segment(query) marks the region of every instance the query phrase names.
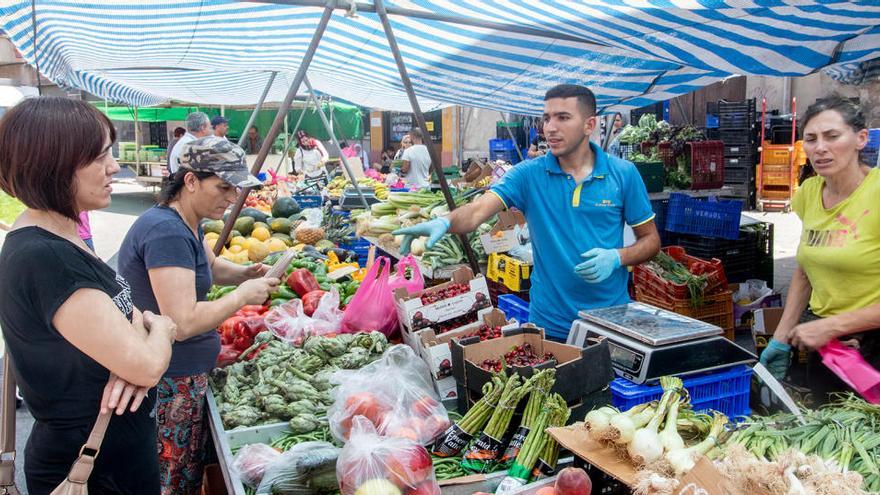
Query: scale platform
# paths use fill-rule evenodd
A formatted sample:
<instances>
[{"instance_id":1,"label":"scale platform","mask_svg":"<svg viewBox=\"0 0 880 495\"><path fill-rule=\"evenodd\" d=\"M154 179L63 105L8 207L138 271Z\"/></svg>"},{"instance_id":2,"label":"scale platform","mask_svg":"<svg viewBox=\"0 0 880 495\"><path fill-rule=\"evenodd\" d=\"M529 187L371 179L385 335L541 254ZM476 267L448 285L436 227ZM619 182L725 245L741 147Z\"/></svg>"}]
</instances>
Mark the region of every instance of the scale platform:
<instances>
[{"instance_id":1,"label":"scale platform","mask_svg":"<svg viewBox=\"0 0 880 495\"><path fill-rule=\"evenodd\" d=\"M357 192L357 190L352 187L347 187L343 192L340 198L340 208L348 210L357 209L363 209L364 206ZM360 186L360 189L368 205L380 202L380 199L376 198L374 190L372 187Z\"/></svg>"},{"instance_id":2,"label":"scale platform","mask_svg":"<svg viewBox=\"0 0 880 495\"><path fill-rule=\"evenodd\" d=\"M670 375L688 375L755 361L756 356L722 336L723 330L719 327L642 303L635 302L624 305L579 312L580 319L574 322L571 333L576 339L584 342L590 338L604 338L608 339L613 367L618 375L637 383L644 383Z\"/></svg>"}]
</instances>

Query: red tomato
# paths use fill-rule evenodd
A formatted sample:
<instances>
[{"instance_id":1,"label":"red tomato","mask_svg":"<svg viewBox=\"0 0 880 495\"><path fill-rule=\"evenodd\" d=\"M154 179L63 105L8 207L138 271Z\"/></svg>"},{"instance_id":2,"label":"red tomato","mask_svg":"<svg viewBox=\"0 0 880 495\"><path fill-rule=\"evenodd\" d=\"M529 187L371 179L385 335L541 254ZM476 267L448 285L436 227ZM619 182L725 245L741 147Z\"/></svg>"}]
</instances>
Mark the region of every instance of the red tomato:
<instances>
[{"instance_id":1,"label":"red tomato","mask_svg":"<svg viewBox=\"0 0 880 495\"><path fill-rule=\"evenodd\" d=\"M397 449L386 458L386 465L389 475L388 479L402 488L409 487L417 487L430 476L433 470L433 463L430 455L425 448L420 445L413 444L403 449Z\"/></svg>"},{"instance_id":2,"label":"red tomato","mask_svg":"<svg viewBox=\"0 0 880 495\"><path fill-rule=\"evenodd\" d=\"M429 396L425 396L413 403L412 408L414 413L419 416L423 417L431 415L439 406L438 402Z\"/></svg>"}]
</instances>

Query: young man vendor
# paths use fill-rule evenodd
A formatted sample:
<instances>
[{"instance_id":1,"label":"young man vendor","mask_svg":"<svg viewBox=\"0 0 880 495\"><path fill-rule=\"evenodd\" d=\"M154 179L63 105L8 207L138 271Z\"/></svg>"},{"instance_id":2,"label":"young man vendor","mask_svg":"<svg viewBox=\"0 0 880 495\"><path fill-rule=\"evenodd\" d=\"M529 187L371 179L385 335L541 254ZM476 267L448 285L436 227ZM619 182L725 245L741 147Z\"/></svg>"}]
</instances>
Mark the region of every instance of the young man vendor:
<instances>
[{"instance_id":1,"label":"young man vendor","mask_svg":"<svg viewBox=\"0 0 880 495\"><path fill-rule=\"evenodd\" d=\"M503 209L515 207L523 212L528 222L534 255L534 265L530 295L530 320L546 330L548 337L564 341L579 310L613 306L629 302L627 289L628 275L627 267L644 262L659 252L660 242L646 188L635 166L631 163L609 155L588 139L598 124L595 97L588 88L576 85L559 85L546 92L542 127L551 152L513 167L489 192L470 204L454 210L450 215L394 232L405 236L401 251L405 255L414 236L427 236L429 248L447 233L468 233ZM629 247L623 248L623 231L625 222L633 228L637 241Z\"/></svg>"}]
</instances>

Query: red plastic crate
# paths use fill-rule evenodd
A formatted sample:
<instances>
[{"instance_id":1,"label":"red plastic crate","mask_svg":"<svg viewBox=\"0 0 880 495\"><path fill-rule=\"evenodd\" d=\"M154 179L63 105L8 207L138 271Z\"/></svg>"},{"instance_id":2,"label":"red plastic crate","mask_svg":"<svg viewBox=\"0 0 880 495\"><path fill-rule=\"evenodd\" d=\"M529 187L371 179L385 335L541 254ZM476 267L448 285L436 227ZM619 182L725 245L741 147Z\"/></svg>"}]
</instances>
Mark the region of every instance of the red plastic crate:
<instances>
[{"instance_id":1,"label":"red plastic crate","mask_svg":"<svg viewBox=\"0 0 880 495\"><path fill-rule=\"evenodd\" d=\"M686 284L677 284L662 278L643 265L636 265L633 269L633 282L637 291L652 298L672 304L678 301L689 299L690 295ZM703 292L705 296L728 290L728 284L722 263L719 259L713 258L708 261L688 255L682 247L677 246L662 247L662 251L692 271L699 265L705 267L703 271L707 276L707 284Z\"/></svg>"},{"instance_id":2,"label":"red plastic crate","mask_svg":"<svg viewBox=\"0 0 880 495\"><path fill-rule=\"evenodd\" d=\"M691 170L692 182L691 189L695 190L702 189L714 189L723 187L724 183L724 143L721 141L688 142L691 152Z\"/></svg>"}]
</instances>

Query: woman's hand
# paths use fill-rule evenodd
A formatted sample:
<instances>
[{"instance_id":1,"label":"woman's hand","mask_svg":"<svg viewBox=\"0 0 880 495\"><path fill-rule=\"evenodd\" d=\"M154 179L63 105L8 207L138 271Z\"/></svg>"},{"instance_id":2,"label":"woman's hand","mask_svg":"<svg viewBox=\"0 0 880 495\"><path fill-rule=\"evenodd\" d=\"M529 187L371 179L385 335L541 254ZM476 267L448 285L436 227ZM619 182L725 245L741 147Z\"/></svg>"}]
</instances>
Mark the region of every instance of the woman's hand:
<instances>
[{"instance_id":1,"label":"woman's hand","mask_svg":"<svg viewBox=\"0 0 880 495\"><path fill-rule=\"evenodd\" d=\"M276 278L259 277L244 282L230 294L237 294L239 298L240 306L249 305L257 305L262 304L271 297L271 293L277 292L280 279Z\"/></svg>"},{"instance_id":2,"label":"woman's hand","mask_svg":"<svg viewBox=\"0 0 880 495\"><path fill-rule=\"evenodd\" d=\"M150 387L142 387L131 384L111 373L103 392L100 410L101 414L107 413L115 409L115 413L119 415L123 414L130 402L129 412L135 412L140 406Z\"/></svg>"},{"instance_id":3,"label":"woman's hand","mask_svg":"<svg viewBox=\"0 0 880 495\"><path fill-rule=\"evenodd\" d=\"M829 317L796 325L789 333L792 346L795 346L803 350L821 348L831 340L841 335L835 323L833 317Z\"/></svg>"},{"instance_id":4,"label":"woman's hand","mask_svg":"<svg viewBox=\"0 0 880 495\"><path fill-rule=\"evenodd\" d=\"M244 280L248 280L264 276L269 270L271 266L260 263L256 263L244 267L244 271L243 276Z\"/></svg>"}]
</instances>

